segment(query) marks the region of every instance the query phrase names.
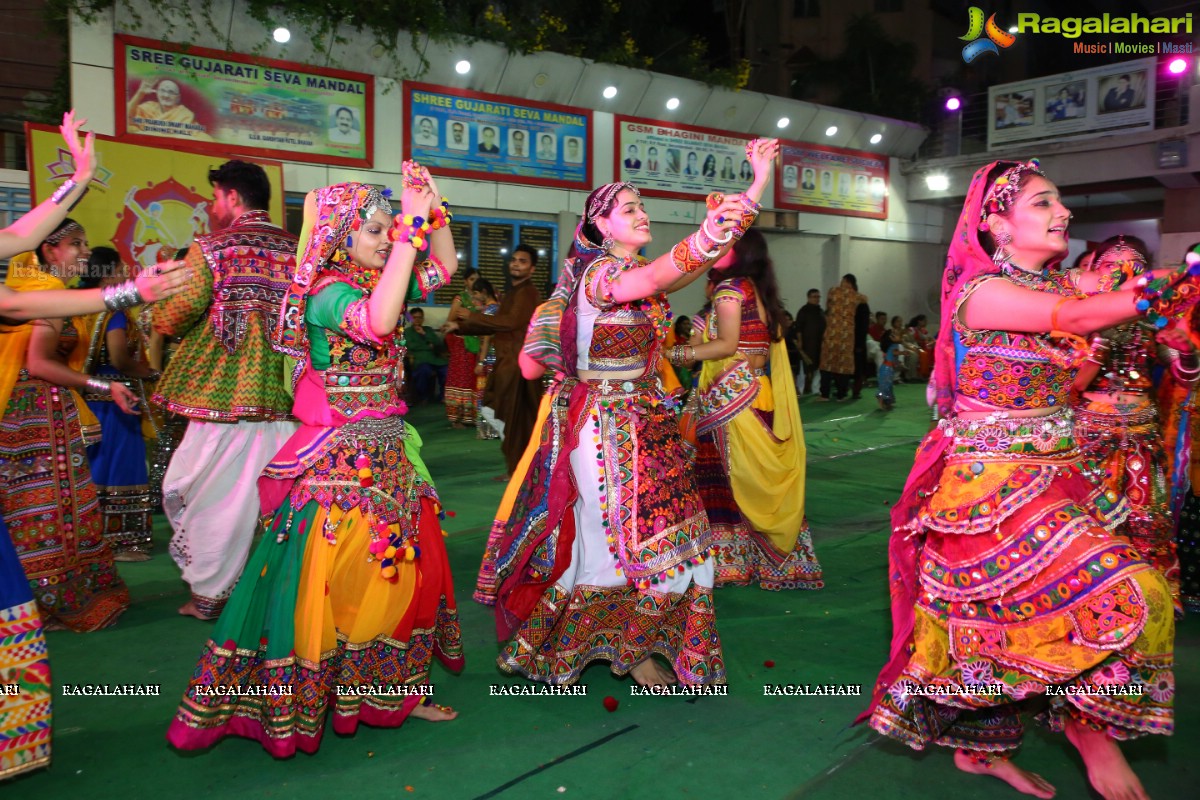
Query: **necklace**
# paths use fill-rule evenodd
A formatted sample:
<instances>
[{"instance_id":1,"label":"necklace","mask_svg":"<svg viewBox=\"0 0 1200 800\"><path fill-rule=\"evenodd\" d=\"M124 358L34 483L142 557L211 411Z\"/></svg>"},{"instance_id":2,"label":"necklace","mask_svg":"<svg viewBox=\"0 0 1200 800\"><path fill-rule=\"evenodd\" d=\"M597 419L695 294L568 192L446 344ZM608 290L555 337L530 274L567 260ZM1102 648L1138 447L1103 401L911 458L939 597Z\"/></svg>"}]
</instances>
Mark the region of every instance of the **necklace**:
<instances>
[{"instance_id":1,"label":"necklace","mask_svg":"<svg viewBox=\"0 0 1200 800\"><path fill-rule=\"evenodd\" d=\"M1073 293L1070 288L1064 286L1065 273L1061 272L1050 273L1044 270L1040 272L1032 272L1022 269L1011 262L1005 262L1001 267L1002 275L1018 285L1035 291L1056 293L1054 294Z\"/></svg>"}]
</instances>

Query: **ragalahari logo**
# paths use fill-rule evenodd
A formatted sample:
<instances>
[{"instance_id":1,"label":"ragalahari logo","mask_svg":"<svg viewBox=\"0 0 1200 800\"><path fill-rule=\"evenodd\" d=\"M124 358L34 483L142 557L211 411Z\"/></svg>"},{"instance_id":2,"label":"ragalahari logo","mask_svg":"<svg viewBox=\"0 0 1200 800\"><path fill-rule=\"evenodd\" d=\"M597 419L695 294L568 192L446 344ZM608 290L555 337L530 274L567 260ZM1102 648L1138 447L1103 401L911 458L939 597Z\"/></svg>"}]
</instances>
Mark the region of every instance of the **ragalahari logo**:
<instances>
[{"instance_id":1,"label":"ragalahari logo","mask_svg":"<svg viewBox=\"0 0 1200 800\"><path fill-rule=\"evenodd\" d=\"M1000 48L1007 49L1015 42L1016 37L997 25L994 13L985 20L984 10L973 6L969 10L969 28L967 34L958 38L969 43L963 49L962 54L965 62L970 63L985 52L999 55Z\"/></svg>"}]
</instances>

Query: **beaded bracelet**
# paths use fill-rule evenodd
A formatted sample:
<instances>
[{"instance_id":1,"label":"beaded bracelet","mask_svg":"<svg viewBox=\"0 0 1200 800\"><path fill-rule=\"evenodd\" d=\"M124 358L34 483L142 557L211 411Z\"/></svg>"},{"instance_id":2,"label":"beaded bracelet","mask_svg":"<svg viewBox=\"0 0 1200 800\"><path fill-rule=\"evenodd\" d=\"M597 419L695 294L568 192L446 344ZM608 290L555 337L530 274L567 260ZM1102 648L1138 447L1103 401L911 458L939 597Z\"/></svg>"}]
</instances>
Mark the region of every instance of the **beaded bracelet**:
<instances>
[{"instance_id":1,"label":"beaded bracelet","mask_svg":"<svg viewBox=\"0 0 1200 800\"><path fill-rule=\"evenodd\" d=\"M92 377L86 379L85 384L88 390L95 394L108 395L112 393L112 385L111 381L99 379Z\"/></svg>"},{"instance_id":2,"label":"beaded bracelet","mask_svg":"<svg viewBox=\"0 0 1200 800\"><path fill-rule=\"evenodd\" d=\"M453 217L449 205L447 198L442 197L440 205L432 208L430 212L430 229L435 231L448 226Z\"/></svg>"},{"instance_id":3,"label":"beaded bracelet","mask_svg":"<svg viewBox=\"0 0 1200 800\"><path fill-rule=\"evenodd\" d=\"M1141 295L1135 304L1135 308L1144 315L1149 323L1157 329L1166 328L1171 317L1180 317L1200 299L1200 290L1193 279L1200 274L1200 256L1189 253L1186 261L1178 270L1166 276L1150 280L1148 273L1138 277L1134 285Z\"/></svg>"},{"instance_id":4,"label":"beaded bracelet","mask_svg":"<svg viewBox=\"0 0 1200 800\"><path fill-rule=\"evenodd\" d=\"M388 234L389 239L394 242L407 242L417 250L423 250L426 245L428 232L432 229L430 223L423 217L406 214L396 216L393 221L393 225Z\"/></svg>"}]
</instances>

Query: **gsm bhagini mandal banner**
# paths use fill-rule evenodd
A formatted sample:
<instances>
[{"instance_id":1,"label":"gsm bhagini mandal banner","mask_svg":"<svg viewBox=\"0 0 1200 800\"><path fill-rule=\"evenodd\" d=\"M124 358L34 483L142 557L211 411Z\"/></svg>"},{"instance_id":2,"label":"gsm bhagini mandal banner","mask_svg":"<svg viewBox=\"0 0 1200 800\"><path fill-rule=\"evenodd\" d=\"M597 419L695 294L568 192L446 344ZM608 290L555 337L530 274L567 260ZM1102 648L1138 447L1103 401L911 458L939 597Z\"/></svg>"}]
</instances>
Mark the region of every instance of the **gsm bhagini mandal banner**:
<instances>
[{"instance_id":1,"label":"gsm bhagini mandal banner","mask_svg":"<svg viewBox=\"0 0 1200 800\"><path fill-rule=\"evenodd\" d=\"M344 166L371 166L373 155L374 78L368 75L119 35L114 40L117 135L123 140L149 142L165 138L194 151L226 156L237 153Z\"/></svg>"}]
</instances>

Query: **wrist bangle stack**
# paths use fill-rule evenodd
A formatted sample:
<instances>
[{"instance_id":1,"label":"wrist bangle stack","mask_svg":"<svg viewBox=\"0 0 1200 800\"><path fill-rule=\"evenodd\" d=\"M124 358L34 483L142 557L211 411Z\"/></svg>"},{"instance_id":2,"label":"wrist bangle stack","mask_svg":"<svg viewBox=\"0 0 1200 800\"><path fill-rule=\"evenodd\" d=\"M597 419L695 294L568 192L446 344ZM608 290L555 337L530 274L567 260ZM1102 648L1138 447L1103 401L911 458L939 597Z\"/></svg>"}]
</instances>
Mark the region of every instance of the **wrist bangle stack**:
<instances>
[{"instance_id":1,"label":"wrist bangle stack","mask_svg":"<svg viewBox=\"0 0 1200 800\"><path fill-rule=\"evenodd\" d=\"M395 242L406 242L419 251L425 248L427 241L427 236L432 227L430 222L419 216L404 214L395 217L392 228L389 232L389 239Z\"/></svg>"},{"instance_id":2,"label":"wrist bangle stack","mask_svg":"<svg viewBox=\"0 0 1200 800\"><path fill-rule=\"evenodd\" d=\"M59 186L52 194L50 198L56 205L61 205L65 199L79 184L74 178L69 178Z\"/></svg>"},{"instance_id":3,"label":"wrist bangle stack","mask_svg":"<svg viewBox=\"0 0 1200 800\"><path fill-rule=\"evenodd\" d=\"M86 379L85 384L88 390L95 394L106 395L110 395L112 391L112 386L111 381L90 377Z\"/></svg>"},{"instance_id":4,"label":"wrist bangle stack","mask_svg":"<svg viewBox=\"0 0 1200 800\"><path fill-rule=\"evenodd\" d=\"M131 280L120 284L102 288L102 295L106 308L110 311L116 311L142 304L143 301L135 281Z\"/></svg>"},{"instance_id":5,"label":"wrist bangle stack","mask_svg":"<svg viewBox=\"0 0 1200 800\"><path fill-rule=\"evenodd\" d=\"M430 230L435 231L448 226L453 217L447 199L442 196L440 205L431 209L430 214Z\"/></svg>"}]
</instances>

